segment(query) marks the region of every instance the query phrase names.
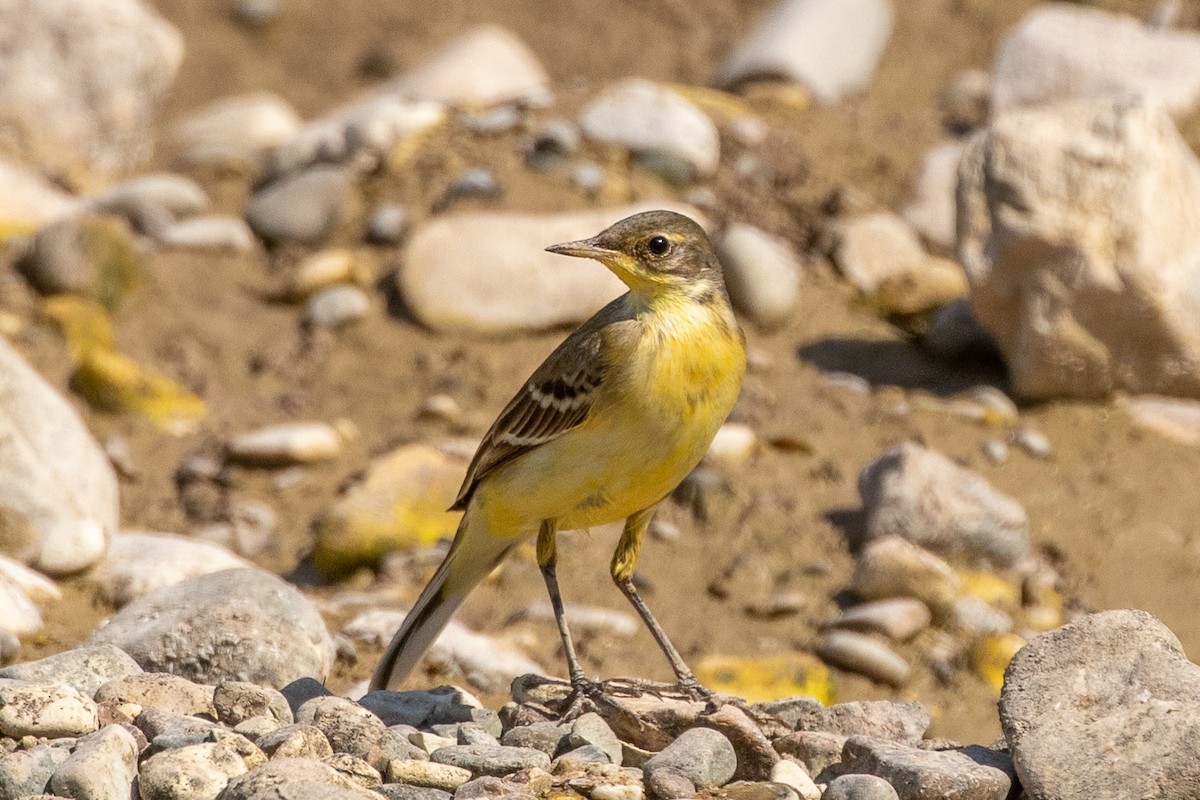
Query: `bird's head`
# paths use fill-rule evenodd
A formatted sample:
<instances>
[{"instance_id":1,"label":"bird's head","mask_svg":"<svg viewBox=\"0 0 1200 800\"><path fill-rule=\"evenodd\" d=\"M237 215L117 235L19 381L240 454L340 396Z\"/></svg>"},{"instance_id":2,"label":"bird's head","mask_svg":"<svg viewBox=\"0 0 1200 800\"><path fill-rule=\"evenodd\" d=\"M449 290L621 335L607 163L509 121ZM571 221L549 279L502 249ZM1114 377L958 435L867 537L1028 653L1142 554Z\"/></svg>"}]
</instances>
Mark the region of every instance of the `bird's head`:
<instances>
[{"instance_id":1,"label":"bird's head","mask_svg":"<svg viewBox=\"0 0 1200 800\"><path fill-rule=\"evenodd\" d=\"M664 210L658 210L636 214L621 220L592 238L555 245L546 248L549 252L598 260L618 276L633 292L651 298L665 294L684 294L696 298L725 296L725 289L720 265L706 234L699 224L684 215Z\"/></svg>"}]
</instances>

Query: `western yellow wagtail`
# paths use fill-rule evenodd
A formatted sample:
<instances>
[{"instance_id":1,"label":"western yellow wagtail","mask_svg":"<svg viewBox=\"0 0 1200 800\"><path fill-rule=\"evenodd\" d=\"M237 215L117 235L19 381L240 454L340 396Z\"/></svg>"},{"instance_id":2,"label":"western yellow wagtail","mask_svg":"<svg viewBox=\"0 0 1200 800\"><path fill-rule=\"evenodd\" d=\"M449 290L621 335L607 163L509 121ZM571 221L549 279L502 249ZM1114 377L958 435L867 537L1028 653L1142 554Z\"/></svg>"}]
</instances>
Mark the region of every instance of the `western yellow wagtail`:
<instances>
[{"instance_id":1,"label":"western yellow wagtail","mask_svg":"<svg viewBox=\"0 0 1200 800\"><path fill-rule=\"evenodd\" d=\"M593 238L551 246L549 252L601 261L630 288L568 337L530 377L487 432L468 469L453 510L465 511L448 555L414 605L380 661L370 688L395 687L405 678L472 589L520 542L537 533L537 556L556 618L576 698L599 690L585 675L573 646L556 577L556 532L626 520L611 566L612 578L634 607L669 660L682 690L694 696L707 695L644 602L632 579L639 550L655 508L700 461L737 398L745 369L744 337L731 310L719 263L703 229L688 217L665 211L652 211L625 218Z\"/></svg>"}]
</instances>

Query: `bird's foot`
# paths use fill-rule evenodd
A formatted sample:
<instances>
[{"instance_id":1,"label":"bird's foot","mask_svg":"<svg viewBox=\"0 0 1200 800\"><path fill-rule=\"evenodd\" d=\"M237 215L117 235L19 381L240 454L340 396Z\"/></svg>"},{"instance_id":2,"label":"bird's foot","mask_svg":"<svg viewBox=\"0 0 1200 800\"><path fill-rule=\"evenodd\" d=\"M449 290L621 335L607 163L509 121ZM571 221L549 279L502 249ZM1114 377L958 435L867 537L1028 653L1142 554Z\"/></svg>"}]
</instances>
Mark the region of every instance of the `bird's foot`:
<instances>
[{"instance_id":1,"label":"bird's foot","mask_svg":"<svg viewBox=\"0 0 1200 800\"><path fill-rule=\"evenodd\" d=\"M608 697L603 685L582 675L578 675L571 678L572 691L568 698L567 706L560 716L561 721L566 722L572 721L585 713L596 710L596 701Z\"/></svg>"},{"instance_id":2,"label":"bird's foot","mask_svg":"<svg viewBox=\"0 0 1200 800\"><path fill-rule=\"evenodd\" d=\"M678 691L689 699L695 701L702 701L712 704L717 697L716 693L701 684L693 675L689 677L681 677L677 684Z\"/></svg>"}]
</instances>

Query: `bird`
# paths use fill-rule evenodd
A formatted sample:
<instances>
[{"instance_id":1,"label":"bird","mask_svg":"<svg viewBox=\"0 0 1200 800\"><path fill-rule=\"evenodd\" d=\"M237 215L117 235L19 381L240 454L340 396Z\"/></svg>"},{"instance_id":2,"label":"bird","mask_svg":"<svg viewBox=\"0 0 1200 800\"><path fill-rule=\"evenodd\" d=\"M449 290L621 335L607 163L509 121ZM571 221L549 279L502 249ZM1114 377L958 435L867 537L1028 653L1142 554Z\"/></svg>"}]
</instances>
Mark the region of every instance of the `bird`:
<instances>
[{"instance_id":1,"label":"bird","mask_svg":"<svg viewBox=\"0 0 1200 800\"><path fill-rule=\"evenodd\" d=\"M633 579L639 552L655 509L700 462L739 395L746 366L745 339L731 307L720 263L703 228L688 216L657 209L629 216L591 238L546 247L550 253L601 261L629 290L608 304L566 338L531 375L489 428L472 460L452 509L464 512L446 557L411 609L380 660L369 686L372 690L396 687L405 679L468 595L517 545L536 536L536 555L555 617L575 698L604 691L582 669L565 616L556 570L557 533L625 520L610 566L611 579L631 603L671 665L679 690L694 698L710 697L643 600Z\"/></svg>"}]
</instances>

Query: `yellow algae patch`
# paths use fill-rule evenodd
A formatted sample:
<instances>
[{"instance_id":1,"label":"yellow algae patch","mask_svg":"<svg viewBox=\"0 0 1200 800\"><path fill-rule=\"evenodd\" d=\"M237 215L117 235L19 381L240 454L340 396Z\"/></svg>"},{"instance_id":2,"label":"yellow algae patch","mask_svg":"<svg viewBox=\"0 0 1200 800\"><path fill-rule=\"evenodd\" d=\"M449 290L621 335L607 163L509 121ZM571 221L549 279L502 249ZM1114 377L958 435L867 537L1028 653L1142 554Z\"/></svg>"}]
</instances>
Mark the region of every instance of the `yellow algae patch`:
<instances>
[{"instance_id":1,"label":"yellow algae patch","mask_svg":"<svg viewBox=\"0 0 1200 800\"><path fill-rule=\"evenodd\" d=\"M810 696L826 705L836 702L836 691L830 671L819 659L806 652L753 658L749 657L715 655L707 657L697 664L695 671L700 682L714 691L736 695L750 702L763 702L798 696Z\"/></svg>"},{"instance_id":2,"label":"yellow algae patch","mask_svg":"<svg viewBox=\"0 0 1200 800\"><path fill-rule=\"evenodd\" d=\"M981 678L999 694L1002 687L1005 669L1013 657L1026 643L1022 637L1012 633L986 635L980 638L972 646L969 656L969 661L972 671Z\"/></svg>"},{"instance_id":3,"label":"yellow algae patch","mask_svg":"<svg viewBox=\"0 0 1200 800\"><path fill-rule=\"evenodd\" d=\"M108 412L137 414L146 418L162 430L179 435L192 431L207 412L202 400L170 379L119 353L99 348L93 348L81 354L78 366L71 380L71 388L93 407Z\"/></svg>"}]
</instances>

